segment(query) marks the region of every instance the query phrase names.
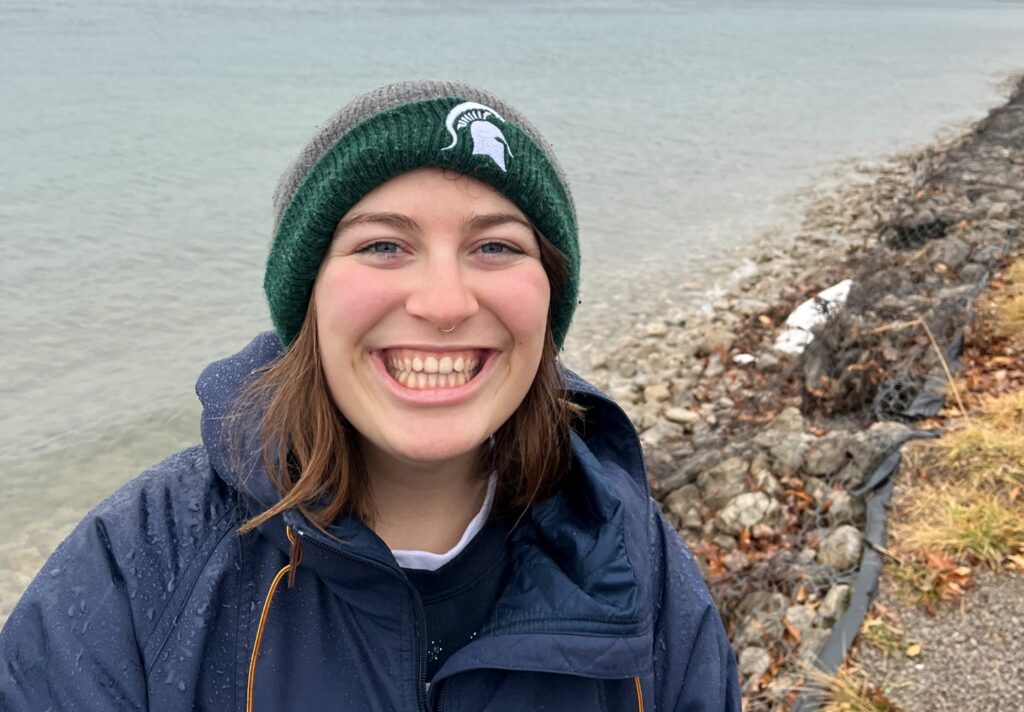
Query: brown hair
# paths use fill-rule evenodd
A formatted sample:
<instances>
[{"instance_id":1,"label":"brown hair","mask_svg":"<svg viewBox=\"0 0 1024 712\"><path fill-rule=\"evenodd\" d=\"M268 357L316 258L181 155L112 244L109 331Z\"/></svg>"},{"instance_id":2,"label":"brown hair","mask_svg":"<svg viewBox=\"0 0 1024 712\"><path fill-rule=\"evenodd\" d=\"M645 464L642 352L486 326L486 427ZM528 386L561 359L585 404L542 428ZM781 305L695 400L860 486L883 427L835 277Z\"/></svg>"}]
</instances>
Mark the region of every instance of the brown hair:
<instances>
[{"instance_id":1,"label":"brown hair","mask_svg":"<svg viewBox=\"0 0 1024 712\"><path fill-rule=\"evenodd\" d=\"M289 509L298 509L316 526L324 530L342 514L352 512L369 524L373 517L369 501L367 477L355 431L335 405L327 385L318 348L314 301L311 297L300 331L288 350L248 384L237 402L230 421L241 428L258 418L263 463L270 479L283 496L276 504L244 523L241 531L248 531ZM523 514L533 503L543 501L557 492L571 468L570 429L575 406L563 398L563 384L550 322L547 328L538 371L522 403L483 447L480 465L481 472L498 472L498 485L494 509L501 514ZM541 263L547 275L553 298L567 282L568 270L565 256L537 232ZM236 443L242 442L242 431L232 427Z\"/></svg>"}]
</instances>

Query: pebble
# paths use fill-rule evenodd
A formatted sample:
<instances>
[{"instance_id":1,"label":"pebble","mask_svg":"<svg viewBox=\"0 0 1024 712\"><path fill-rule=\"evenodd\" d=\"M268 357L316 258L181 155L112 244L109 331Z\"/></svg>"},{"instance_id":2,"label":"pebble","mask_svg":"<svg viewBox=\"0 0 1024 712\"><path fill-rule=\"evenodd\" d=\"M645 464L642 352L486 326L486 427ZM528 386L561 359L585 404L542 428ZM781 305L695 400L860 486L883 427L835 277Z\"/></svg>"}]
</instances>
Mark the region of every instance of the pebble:
<instances>
[{"instance_id":1,"label":"pebble","mask_svg":"<svg viewBox=\"0 0 1024 712\"><path fill-rule=\"evenodd\" d=\"M695 412L686 408L674 407L666 409L664 417L670 421L685 425L690 425L694 424L700 420L700 416Z\"/></svg>"}]
</instances>

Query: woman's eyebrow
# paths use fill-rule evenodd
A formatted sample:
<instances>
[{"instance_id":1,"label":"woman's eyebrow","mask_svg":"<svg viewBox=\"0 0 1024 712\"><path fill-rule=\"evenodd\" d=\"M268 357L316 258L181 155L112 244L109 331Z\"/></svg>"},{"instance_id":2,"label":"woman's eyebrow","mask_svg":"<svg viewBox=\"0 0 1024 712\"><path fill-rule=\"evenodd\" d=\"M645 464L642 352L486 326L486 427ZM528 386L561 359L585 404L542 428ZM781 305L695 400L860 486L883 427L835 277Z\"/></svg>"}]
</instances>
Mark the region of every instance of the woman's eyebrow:
<instances>
[{"instance_id":1,"label":"woman's eyebrow","mask_svg":"<svg viewBox=\"0 0 1024 712\"><path fill-rule=\"evenodd\" d=\"M512 213L491 213L475 216L466 221L464 228L465 231L470 233L482 231L495 226L511 222L519 224L532 231L533 227L528 221L519 216Z\"/></svg>"},{"instance_id":2,"label":"woman's eyebrow","mask_svg":"<svg viewBox=\"0 0 1024 712\"><path fill-rule=\"evenodd\" d=\"M407 216L399 213L385 212L374 212L372 213L360 213L343 219L339 224L335 232L336 235L354 226L371 223L377 223L386 225L409 232L420 232L420 225Z\"/></svg>"}]
</instances>

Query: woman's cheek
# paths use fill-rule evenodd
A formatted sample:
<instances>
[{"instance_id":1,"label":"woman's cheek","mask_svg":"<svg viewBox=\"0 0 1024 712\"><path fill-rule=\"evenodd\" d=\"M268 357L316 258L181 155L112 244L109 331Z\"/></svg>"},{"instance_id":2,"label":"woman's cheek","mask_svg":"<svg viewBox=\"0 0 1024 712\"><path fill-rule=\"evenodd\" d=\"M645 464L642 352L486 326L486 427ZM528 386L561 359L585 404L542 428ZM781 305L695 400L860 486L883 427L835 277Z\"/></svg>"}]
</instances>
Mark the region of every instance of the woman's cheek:
<instances>
[{"instance_id":1,"label":"woman's cheek","mask_svg":"<svg viewBox=\"0 0 1024 712\"><path fill-rule=\"evenodd\" d=\"M397 291L391 280L382 277L381 271L354 265L349 268L339 268L326 271L318 282L316 293L318 314L324 314L331 326L342 326L348 331L356 332L360 327L369 328L383 317L392 306L399 302Z\"/></svg>"}]
</instances>

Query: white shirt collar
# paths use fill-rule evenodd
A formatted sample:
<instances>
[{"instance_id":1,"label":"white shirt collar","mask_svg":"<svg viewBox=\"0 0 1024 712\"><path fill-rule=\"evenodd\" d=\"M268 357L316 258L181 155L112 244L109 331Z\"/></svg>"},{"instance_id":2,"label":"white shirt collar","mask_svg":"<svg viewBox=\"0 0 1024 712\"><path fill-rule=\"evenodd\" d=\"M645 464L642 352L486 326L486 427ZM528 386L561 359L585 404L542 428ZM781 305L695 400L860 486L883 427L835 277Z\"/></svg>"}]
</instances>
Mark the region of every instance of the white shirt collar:
<instances>
[{"instance_id":1,"label":"white shirt collar","mask_svg":"<svg viewBox=\"0 0 1024 712\"><path fill-rule=\"evenodd\" d=\"M400 568L431 571L435 571L443 566L458 556L482 529L488 520L492 507L496 488L497 476L495 472L489 477L484 501L480 510L469 523L458 543L448 551L442 554L415 550L391 550Z\"/></svg>"}]
</instances>

